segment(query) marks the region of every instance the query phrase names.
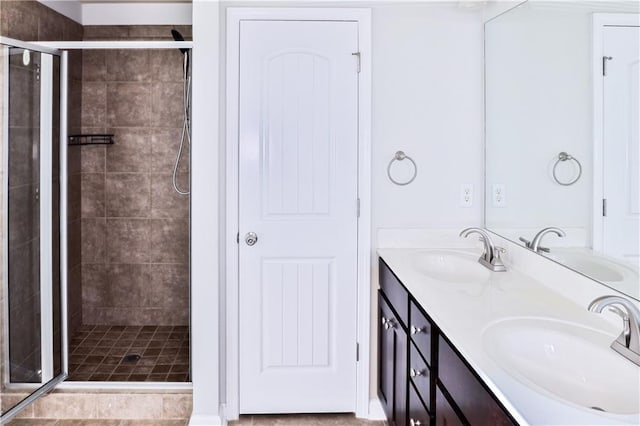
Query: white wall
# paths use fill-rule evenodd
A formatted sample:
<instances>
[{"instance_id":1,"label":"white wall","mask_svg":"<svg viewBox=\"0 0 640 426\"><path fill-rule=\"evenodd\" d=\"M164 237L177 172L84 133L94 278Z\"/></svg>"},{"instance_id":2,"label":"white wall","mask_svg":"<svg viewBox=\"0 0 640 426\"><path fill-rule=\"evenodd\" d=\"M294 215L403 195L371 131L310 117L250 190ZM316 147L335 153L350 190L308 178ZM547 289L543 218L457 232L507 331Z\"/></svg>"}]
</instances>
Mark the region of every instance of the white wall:
<instances>
[{"instance_id":1,"label":"white wall","mask_svg":"<svg viewBox=\"0 0 640 426\"><path fill-rule=\"evenodd\" d=\"M454 3L450 6L435 4L400 6L379 6L373 8L373 219L374 235L377 228L449 228L481 224L483 199L483 34L481 10L461 8ZM391 184L386 173L387 165L397 150L402 150L413 158L418 166L418 176L412 184L402 187ZM473 184L475 190L474 205L468 209L459 206L460 184Z\"/></svg>"}]
</instances>

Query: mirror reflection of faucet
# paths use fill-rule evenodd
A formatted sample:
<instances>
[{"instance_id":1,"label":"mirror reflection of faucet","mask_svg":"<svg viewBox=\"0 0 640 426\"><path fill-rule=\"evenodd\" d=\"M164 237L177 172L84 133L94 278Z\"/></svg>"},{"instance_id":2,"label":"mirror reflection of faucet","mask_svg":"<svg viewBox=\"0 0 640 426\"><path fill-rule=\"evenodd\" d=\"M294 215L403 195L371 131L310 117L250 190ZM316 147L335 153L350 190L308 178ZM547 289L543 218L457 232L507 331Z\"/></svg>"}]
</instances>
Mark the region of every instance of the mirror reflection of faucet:
<instances>
[{"instance_id":1,"label":"mirror reflection of faucet","mask_svg":"<svg viewBox=\"0 0 640 426\"><path fill-rule=\"evenodd\" d=\"M624 298L619 296L602 296L592 301L587 309L592 312L601 313L605 307L609 307L610 311L615 313L622 317L623 321L623 330L619 337L611 344L611 348L632 362L640 366L640 309L631 302Z\"/></svg>"},{"instance_id":2,"label":"mirror reflection of faucet","mask_svg":"<svg viewBox=\"0 0 640 426\"><path fill-rule=\"evenodd\" d=\"M543 229L537 233L531 241L528 240L523 237L519 237L519 240L523 242L527 248L539 253L542 252L549 253L550 249L546 247L540 245L542 239L545 235L549 233L553 233L560 237L565 237L566 233L562 229L555 227L549 227Z\"/></svg>"},{"instance_id":3,"label":"mirror reflection of faucet","mask_svg":"<svg viewBox=\"0 0 640 426\"><path fill-rule=\"evenodd\" d=\"M503 248L495 246L489 236L488 232L480 228L471 227L462 230L459 235L466 238L473 233L479 234L484 245L484 251L478 260L482 265L494 272L505 272L506 268L500 257L500 254L506 252Z\"/></svg>"}]
</instances>

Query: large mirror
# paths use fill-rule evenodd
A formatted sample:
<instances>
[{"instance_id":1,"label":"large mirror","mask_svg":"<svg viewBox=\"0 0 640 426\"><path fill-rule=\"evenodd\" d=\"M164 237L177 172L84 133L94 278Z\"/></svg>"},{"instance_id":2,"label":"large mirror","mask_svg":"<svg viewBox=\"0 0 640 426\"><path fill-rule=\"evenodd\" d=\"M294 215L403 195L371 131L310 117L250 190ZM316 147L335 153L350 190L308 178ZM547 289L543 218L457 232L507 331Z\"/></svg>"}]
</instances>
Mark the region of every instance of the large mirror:
<instances>
[{"instance_id":1,"label":"large mirror","mask_svg":"<svg viewBox=\"0 0 640 426\"><path fill-rule=\"evenodd\" d=\"M639 148L640 44L640 3L636 1L540 1L530 0L488 21L485 26L486 100L486 176L485 225L489 229L640 301L639 255L640 251L640 152Z\"/></svg>"}]
</instances>

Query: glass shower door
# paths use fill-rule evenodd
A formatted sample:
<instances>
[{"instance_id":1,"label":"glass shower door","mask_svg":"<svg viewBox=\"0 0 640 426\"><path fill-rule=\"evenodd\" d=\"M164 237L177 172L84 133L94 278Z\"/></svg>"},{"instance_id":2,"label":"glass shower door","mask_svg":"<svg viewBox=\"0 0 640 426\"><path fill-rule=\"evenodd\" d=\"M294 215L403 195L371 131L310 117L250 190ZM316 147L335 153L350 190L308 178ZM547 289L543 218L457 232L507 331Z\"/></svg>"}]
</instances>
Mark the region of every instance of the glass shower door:
<instances>
[{"instance_id":1,"label":"glass shower door","mask_svg":"<svg viewBox=\"0 0 640 426\"><path fill-rule=\"evenodd\" d=\"M2 335L0 380L3 421L43 392L63 379L63 324L64 310L61 303L60 256L60 181L59 176L60 58L53 55L19 47L3 45L1 70L3 98L2 131L3 153L2 173L3 179L3 255L2 318Z\"/></svg>"}]
</instances>

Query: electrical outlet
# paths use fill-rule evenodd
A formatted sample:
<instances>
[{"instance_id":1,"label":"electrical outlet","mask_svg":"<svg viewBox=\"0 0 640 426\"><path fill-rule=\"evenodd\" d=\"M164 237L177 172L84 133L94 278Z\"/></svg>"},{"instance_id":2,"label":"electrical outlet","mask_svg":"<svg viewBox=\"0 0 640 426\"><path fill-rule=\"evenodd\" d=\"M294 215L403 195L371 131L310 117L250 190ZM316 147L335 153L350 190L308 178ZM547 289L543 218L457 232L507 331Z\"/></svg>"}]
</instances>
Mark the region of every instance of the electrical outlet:
<instances>
[{"instance_id":1,"label":"electrical outlet","mask_svg":"<svg viewBox=\"0 0 640 426\"><path fill-rule=\"evenodd\" d=\"M493 200L493 207L501 208L506 207L506 190L504 184L493 184L492 188Z\"/></svg>"},{"instance_id":2,"label":"electrical outlet","mask_svg":"<svg viewBox=\"0 0 640 426\"><path fill-rule=\"evenodd\" d=\"M460 207L471 207L473 204L473 184L462 184L460 190Z\"/></svg>"}]
</instances>

